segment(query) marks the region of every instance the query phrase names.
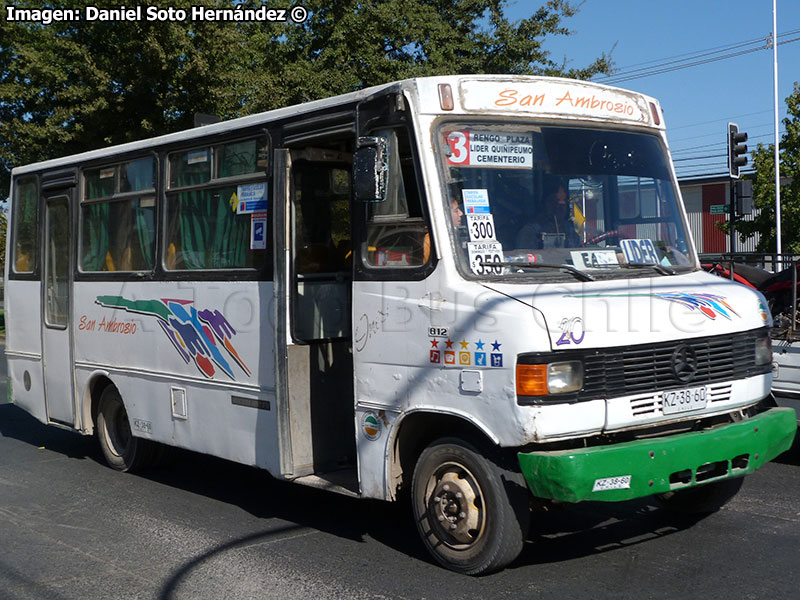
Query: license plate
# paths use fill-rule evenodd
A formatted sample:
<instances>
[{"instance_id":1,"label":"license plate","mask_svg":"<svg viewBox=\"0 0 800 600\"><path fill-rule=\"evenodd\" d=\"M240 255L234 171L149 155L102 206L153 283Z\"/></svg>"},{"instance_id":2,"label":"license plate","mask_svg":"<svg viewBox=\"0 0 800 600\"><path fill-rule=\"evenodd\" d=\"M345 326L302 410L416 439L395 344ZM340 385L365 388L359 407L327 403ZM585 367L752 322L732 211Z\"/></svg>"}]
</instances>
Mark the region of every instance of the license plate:
<instances>
[{"instance_id":1,"label":"license plate","mask_svg":"<svg viewBox=\"0 0 800 600\"><path fill-rule=\"evenodd\" d=\"M622 476L605 478L595 480L592 492L611 490L624 489L630 489L631 475Z\"/></svg>"},{"instance_id":2,"label":"license plate","mask_svg":"<svg viewBox=\"0 0 800 600\"><path fill-rule=\"evenodd\" d=\"M662 411L664 415L675 414L699 410L706 407L707 403L707 390L706 386L667 391L662 393L663 400Z\"/></svg>"}]
</instances>

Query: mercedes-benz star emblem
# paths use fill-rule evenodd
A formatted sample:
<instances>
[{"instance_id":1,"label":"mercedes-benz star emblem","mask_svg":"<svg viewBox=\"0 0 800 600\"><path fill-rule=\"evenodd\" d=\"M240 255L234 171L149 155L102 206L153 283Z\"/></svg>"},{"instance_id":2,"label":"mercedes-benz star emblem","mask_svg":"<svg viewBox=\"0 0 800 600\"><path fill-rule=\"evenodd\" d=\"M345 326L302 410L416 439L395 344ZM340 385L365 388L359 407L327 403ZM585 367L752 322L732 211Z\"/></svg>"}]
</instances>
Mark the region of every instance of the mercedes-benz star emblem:
<instances>
[{"instance_id":1,"label":"mercedes-benz star emblem","mask_svg":"<svg viewBox=\"0 0 800 600\"><path fill-rule=\"evenodd\" d=\"M689 345L682 344L673 351L671 359L671 365L672 371L678 380L685 383L691 381L695 376L697 369L697 357L695 352Z\"/></svg>"}]
</instances>

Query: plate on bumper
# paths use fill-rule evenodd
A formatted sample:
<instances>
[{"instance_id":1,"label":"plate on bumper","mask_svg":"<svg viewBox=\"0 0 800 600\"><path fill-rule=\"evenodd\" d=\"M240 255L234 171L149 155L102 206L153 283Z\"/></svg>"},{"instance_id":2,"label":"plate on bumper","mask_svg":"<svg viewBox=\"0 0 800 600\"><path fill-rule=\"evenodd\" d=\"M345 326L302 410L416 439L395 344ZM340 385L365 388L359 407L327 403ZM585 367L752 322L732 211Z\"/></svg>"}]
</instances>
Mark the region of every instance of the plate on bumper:
<instances>
[{"instance_id":1,"label":"plate on bumper","mask_svg":"<svg viewBox=\"0 0 800 600\"><path fill-rule=\"evenodd\" d=\"M700 386L662 392L663 405L662 403L662 411L665 415L682 413L700 410L706 407L707 403L708 392L706 386Z\"/></svg>"}]
</instances>

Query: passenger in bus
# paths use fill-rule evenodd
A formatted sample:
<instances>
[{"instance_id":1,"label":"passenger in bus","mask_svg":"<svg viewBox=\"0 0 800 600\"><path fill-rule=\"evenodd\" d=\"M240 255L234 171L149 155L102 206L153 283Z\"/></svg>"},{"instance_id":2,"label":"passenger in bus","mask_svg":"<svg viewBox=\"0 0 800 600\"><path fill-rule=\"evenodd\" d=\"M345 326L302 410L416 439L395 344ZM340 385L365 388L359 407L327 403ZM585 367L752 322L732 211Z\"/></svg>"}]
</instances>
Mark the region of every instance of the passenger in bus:
<instances>
[{"instance_id":1,"label":"passenger in bus","mask_svg":"<svg viewBox=\"0 0 800 600\"><path fill-rule=\"evenodd\" d=\"M454 227L458 227L463 225L463 221L464 213L461 207L461 204L458 198L454 196L451 196L450 203L450 209L452 222Z\"/></svg>"},{"instance_id":2,"label":"passenger in bus","mask_svg":"<svg viewBox=\"0 0 800 600\"><path fill-rule=\"evenodd\" d=\"M545 190L544 197L540 210L529 218L530 220L519 230L516 240L516 247L535 249L554 247L574 248L579 246L580 238L577 233L570 214L570 206L564 183L559 178L551 181Z\"/></svg>"},{"instance_id":3,"label":"passenger in bus","mask_svg":"<svg viewBox=\"0 0 800 600\"><path fill-rule=\"evenodd\" d=\"M460 199L460 191L457 192L451 191L450 198L450 212L453 230L455 234L456 247L465 248L469 240L469 234L467 230L467 226L464 215L463 205Z\"/></svg>"}]
</instances>

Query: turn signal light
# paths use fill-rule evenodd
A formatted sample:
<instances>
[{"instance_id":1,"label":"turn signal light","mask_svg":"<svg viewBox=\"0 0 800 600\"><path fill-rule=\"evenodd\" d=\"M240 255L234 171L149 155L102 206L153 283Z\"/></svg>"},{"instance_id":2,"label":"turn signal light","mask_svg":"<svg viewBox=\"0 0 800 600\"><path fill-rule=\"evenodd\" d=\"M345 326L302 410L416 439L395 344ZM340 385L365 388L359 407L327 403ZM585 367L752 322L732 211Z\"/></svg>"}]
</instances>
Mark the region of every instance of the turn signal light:
<instances>
[{"instance_id":1,"label":"turn signal light","mask_svg":"<svg viewBox=\"0 0 800 600\"><path fill-rule=\"evenodd\" d=\"M517 364L516 369L516 384L517 394L525 396L538 396L547 395L547 364Z\"/></svg>"},{"instance_id":2,"label":"turn signal light","mask_svg":"<svg viewBox=\"0 0 800 600\"><path fill-rule=\"evenodd\" d=\"M517 394L521 396L541 396L577 392L583 387L584 377L583 366L580 361L569 361L565 362L557 362L546 364L516 364L516 384Z\"/></svg>"}]
</instances>

